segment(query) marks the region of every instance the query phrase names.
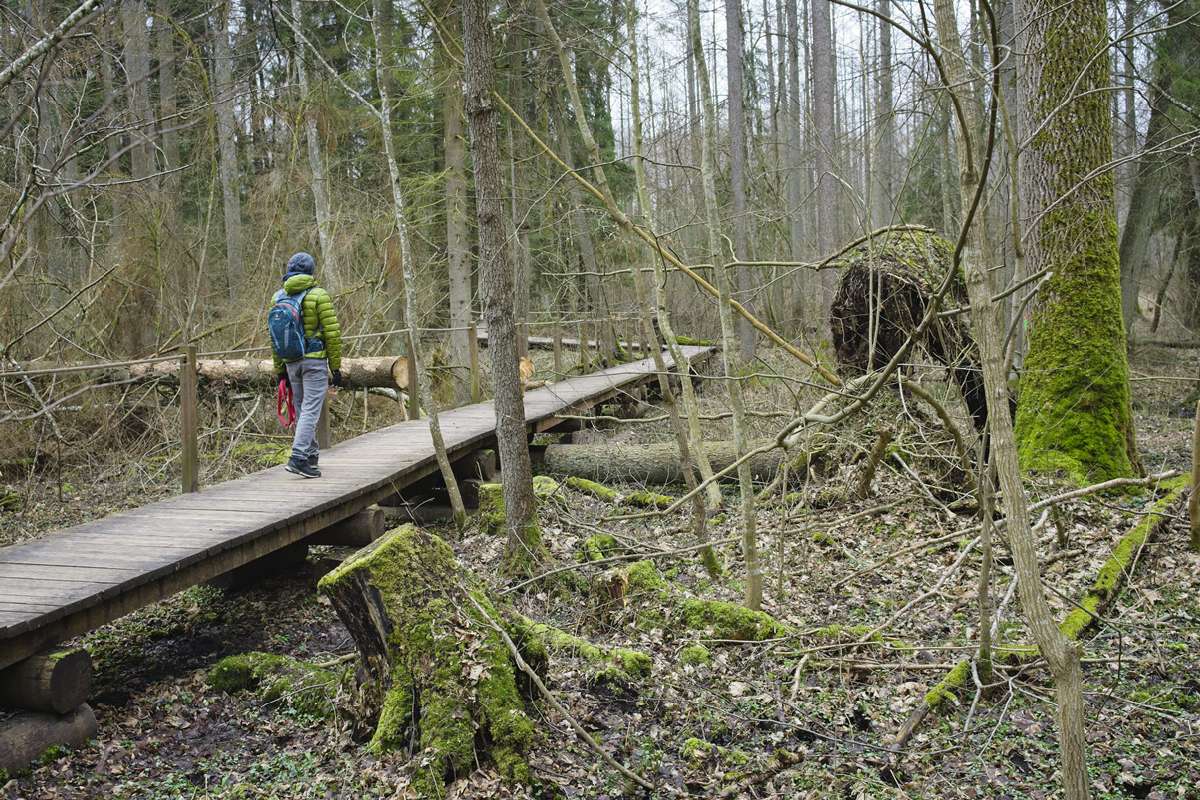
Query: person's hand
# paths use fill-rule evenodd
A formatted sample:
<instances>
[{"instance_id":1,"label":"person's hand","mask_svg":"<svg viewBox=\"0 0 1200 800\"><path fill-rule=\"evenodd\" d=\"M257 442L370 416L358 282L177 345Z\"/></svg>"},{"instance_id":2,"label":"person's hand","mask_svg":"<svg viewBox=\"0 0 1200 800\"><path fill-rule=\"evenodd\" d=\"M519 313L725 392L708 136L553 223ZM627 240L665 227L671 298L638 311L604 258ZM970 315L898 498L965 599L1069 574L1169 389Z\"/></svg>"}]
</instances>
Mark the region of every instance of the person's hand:
<instances>
[{"instance_id":1,"label":"person's hand","mask_svg":"<svg viewBox=\"0 0 1200 800\"><path fill-rule=\"evenodd\" d=\"M335 369L337 370L332 370L332 385L339 388L343 386L343 378L342 373L340 369Z\"/></svg>"}]
</instances>

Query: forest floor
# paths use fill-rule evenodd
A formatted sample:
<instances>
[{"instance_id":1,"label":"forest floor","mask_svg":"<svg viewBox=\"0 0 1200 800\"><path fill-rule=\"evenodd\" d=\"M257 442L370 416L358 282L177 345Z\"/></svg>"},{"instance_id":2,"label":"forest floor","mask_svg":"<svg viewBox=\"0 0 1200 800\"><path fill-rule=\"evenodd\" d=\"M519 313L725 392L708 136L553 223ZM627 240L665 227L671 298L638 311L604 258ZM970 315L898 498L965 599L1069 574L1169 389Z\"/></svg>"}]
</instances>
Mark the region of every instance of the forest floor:
<instances>
[{"instance_id":1,"label":"forest floor","mask_svg":"<svg viewBox=\"0 0 1200 800\"><path fill-rule=\"evenodd\" d=\"M766 578L764 607L788 628L786 635L748 644L682 625L672 604L632 593L626 606L600 620L588 602L586 581L536 584L508 597L521 612L599 643L639 648L654 658L651 676L624 686L596 680L586 664L569 656L552 659L548 684L572 715L630 769L691 796L846 798L1036 798L1056 796L1057 751L1051 688L1038 662L1002 671L1003 687L978 700L972 691L925 720L900 754L888 745L927 691L976 646L978 553L963 554L975 516L947 511L954 485L931 501L908 473L881 468L871 497L848 500L859 466L836 464L791 502L761 506L757 523ZM101 732L89 746L53 757L0 787L2 798L322 798L406 796L408 756L371 756L340 721L318 719L286 702L263 702L251 693L227 694L209 686L208 671L221 656L258 650L320 663L354 649L331 606L318 600L313 584L340 552L314 548L306 568L235 594L199 586L83 637L98 667L94 699ZM1200 556L1189 551L1183 508L1168 507L1151 538L1136 553L1128 583L1083 637L1090 765L1094 798L1200 798ZM1061 619L1082 596L1120 537L1143 519L1156 494L1150 490L1089 497L1069 503L1039 533L1052 605ZM450 786L449 798L522 797L611 798L636 795L547 707L536 708L539 737L530 759L542 789L506 786L488 764ZM93 483L68 468L43 477L39 502L0 516L0 545L170 493L167 481L125 482L129 460L115 453L108 465L112 479ZM678 515L614 520L615 507L566 489L540 512L546 540L557 563L576 563L581 544L599 528L617 537L623 550L648 554L693 544ZM1190 465L1192 382L1138 380L1135 384L1139 444L1148 472ZM654 558L671 595L740 601L743 576L738 548L732 543L719 549L727 571L714 581L692 555ZM460 537L437 528L473 572L496 585L503 539L473 530ZM749 405L763 414L793 408L791 391L774 384L753 389ZM662 423L634 424L596 435L606 441L633 442L667 438ZM1135 377L1197 371L1173 355L1139 360ZM855 577L890 553L961 530L945 549L906 553ZM1027 642L1015 600L1002 614L1001 640ZM1003 598L1011 572L999 546L994 596ZM726 408L718 381L701 398L708 414ZM709 529L713 541L736 537L733 521L716 519ZM907 451L920 475L919 454L938 443L918 436ZM1063 490L1061 485L1041 481L1029 487L1034 499ZM896 619L897 612L941 581L941 589ZM762 416L754 424L765 436L784 420ZM255 468L245 461L210 468L234 474ZM706 422L706 436L721 439L728 425ZM886 622L882 635L856 646L864 633ZM600 570L581 566L578 575L591 578ZM768 354L771 369L788 367Z\"/></svg>"}]
</instances>

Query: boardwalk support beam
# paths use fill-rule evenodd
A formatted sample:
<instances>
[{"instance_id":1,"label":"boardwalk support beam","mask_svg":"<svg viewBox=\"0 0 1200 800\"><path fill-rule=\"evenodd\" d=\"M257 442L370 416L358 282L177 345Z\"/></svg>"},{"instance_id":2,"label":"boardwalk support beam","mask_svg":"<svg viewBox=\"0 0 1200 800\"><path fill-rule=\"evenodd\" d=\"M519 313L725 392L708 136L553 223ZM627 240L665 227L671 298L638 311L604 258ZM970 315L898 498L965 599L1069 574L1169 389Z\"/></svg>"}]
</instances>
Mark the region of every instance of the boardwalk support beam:
<instances>
[{"instance_id":1,"label":"boardwalk support beam","mask_svg":"<svg viewBox=\"0 0 1200 800\"><path fill-rule=\"evenodd\" d=\"M21 712L0 722L0 769L13 772L25 769L54 746L80 747L96 734L98 728L96 718L90 705L84 704L64 715L40 712Z\"/></svg>"},{"instance_id":2,"label":"boardwalk support beam","mask_svg":"<svg viewBox=\"0 0 1200 800\"><path fill-rule=\"evenodd\" d=\"M0 706L65 714L86 702L90 691L93 672L92 661L88 651L80 649L52 649L34 655L0 672Z\"/></svg>"}]
</instances>

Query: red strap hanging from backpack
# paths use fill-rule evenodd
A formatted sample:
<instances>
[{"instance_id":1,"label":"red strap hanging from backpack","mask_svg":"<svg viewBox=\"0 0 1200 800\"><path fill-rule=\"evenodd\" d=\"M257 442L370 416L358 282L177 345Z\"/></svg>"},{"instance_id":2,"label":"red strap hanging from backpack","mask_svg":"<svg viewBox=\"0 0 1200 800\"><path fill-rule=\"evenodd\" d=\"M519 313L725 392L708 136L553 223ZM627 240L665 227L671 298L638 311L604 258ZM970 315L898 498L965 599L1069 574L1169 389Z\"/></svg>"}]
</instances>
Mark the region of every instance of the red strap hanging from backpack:
<instances>
[{"instance_id":1,"label":"red strap hanging from backpack","mask_svg":"<svg viewBox=\"0 0 1200 800\"><path fill-rule=\"evenodd\" d=\"M286 380L280 380L278 385L277 394L277 416L281 425L286 429L292 428L296 421L296 414L293 401L293 392L291 387Z\"/></svg>"}]
</instances>

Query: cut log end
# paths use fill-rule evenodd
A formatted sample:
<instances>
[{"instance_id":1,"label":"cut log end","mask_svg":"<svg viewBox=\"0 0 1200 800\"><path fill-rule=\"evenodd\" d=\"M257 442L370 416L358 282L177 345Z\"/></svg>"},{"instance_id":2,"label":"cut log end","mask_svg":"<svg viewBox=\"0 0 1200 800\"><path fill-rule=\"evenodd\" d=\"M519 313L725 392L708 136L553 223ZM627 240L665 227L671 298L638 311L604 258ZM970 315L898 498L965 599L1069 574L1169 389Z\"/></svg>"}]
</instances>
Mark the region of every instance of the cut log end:
<instances>
[{"instance_id":1,"label":"cut log end","mask_svg":"<svg viewBox=\"0 0 1200 800\"><path fill-rule=\"evenodd\" d=\"M39 653L0 672L0 706L64 714L84 704L88 700L93 674L92 661L88 651L80 649L57 649Z\"/></svg>"}]
</instances>

